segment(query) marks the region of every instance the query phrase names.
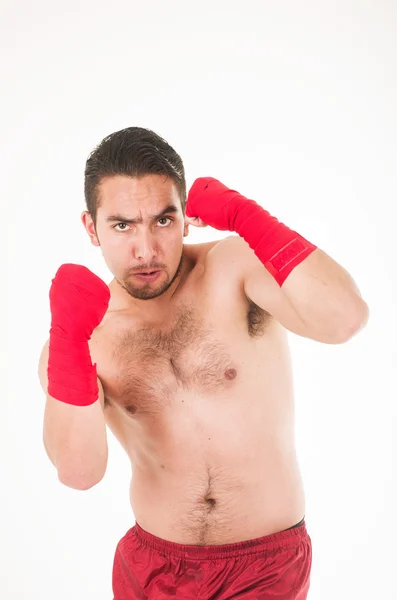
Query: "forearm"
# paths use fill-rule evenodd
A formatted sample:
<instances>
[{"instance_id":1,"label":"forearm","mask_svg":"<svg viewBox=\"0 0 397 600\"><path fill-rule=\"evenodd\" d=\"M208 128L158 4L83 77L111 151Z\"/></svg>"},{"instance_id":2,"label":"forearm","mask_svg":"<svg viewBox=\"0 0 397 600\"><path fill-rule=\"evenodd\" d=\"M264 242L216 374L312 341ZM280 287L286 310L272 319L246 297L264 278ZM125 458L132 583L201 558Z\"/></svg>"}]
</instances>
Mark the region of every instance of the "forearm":
<instances>
[{"instance_id":1,"label":"forearm","mask_svg":"<svg viewBox=\"0 0 397 600\"><path fill-rule=\"evenodd\" d=\"M103 408L99 400L88 406L75 406L62 402L47 395L44 418L43 431L43 440L48 455L57 470L59 480L67 486L77 489L87 489L100 481L106 470L108 454L106 427Z\"/></svg>"},{"instance_id":2,"label":"forearm","mask_svg":"<svg viewBox=\"0 0 397 600\"><path fill-rule=\"evenodd\" d=\"M330 333L341 339L349 337L364 327L368 319L368 306L361 296L359 289L350 274L339 264L323 251L318 248L293 269L282 285L281 289L305 325L310 326L321 333Z\"/></svg>"}]
</instances>

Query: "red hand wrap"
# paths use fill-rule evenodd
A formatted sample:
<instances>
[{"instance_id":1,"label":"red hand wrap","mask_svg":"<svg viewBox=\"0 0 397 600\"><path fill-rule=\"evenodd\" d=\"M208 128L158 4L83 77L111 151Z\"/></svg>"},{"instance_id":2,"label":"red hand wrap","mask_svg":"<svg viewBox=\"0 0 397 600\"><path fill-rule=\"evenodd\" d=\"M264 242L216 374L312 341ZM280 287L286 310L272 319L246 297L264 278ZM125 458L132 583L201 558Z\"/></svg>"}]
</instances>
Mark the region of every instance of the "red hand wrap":
<instances>
[{"instance_id":1,"label":"red hand wrap","mask_svg":"<svg viewBox=\"0 0 397 600\"><path fill-rule=\"evenodd\" d=\"M94 329L98 326L106 312L110 296L109 288L105 283L85 267L79 265L65 264L59 268L52 282L50 293L50 300L52 317L49 342L48 379L48 393L53 397L66 403L81 406L86 406L94 403L98 398L98 391L96 365L92 365L88 342Z\"/></svg>"},{"instance_id":2,"label":"red hand wrap","mask_svg":"<svg viewBox=\"0 0 397 600\"><path fill-rule=\"evenodd\" d=\"M235 216L235 231L247 242L264 265L277 282L281 286L293 269L318 247L311 243L296 232L290 229L271 215L254 201L245 199Z\"/></svg>"},{"instance_id":3,"label":"red hand wrap","mask_svg":"<svg viewBox=\"0 0 397 600\"><path fill-rule=\"evenodd\" d=\"M219 181L211 177L197 179L190 190L186 216L198 216L206 223L220 230L227 230L234 231L243 237L280 286L295 267L314 251L317 247L279 221L254 201L248 199L237 192L228 188Z\"/></svg>"}]
</instances>

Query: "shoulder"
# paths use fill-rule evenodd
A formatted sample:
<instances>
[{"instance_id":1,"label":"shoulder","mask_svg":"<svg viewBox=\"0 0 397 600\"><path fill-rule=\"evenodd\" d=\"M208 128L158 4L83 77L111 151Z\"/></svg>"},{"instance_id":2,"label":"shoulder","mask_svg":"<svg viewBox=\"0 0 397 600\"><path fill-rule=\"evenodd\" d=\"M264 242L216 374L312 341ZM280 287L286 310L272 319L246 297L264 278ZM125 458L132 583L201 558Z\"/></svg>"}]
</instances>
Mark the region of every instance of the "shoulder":
<instances>
[{"instance_id":1,"label":"shoulder","mask_svg":"<svg viewBox=\"0 0 397 600\"><path fill-rule=\"evenodd\" d=\"M218 240L208 252L207 259L208 266L214 265L218 268L222 268L223 271L231 271L236 275L243 277L244 269L253 259L256 260L255 256L253 251L244 239L237 235L231 235L221 240Z\"/></svg>"},{"instance_id":2,"label":"shoulder","mask_svg":"<svg viewBox=\"0 0 397 600\"><path fill-rule=\"evenodd\" d=\"M192 244L184 244L184 253L191 259L195 262L199 262L205 260L207 256L212 250L215 247L223 240L215 240L208 242L204 243Z\"/></svg>"},{"instance_id":3,"label":"shoulder","mask_svg":"<svg viewBox=\"0 0 397 600\"><path fill-rule=\"evenodd\" d=\"M211 288L220 288L224 294L236 293L240 296L245 296L242 292L242 276L243 268L236 263L244 264L240 257L241 253L241 246L245 243L243 239L236 236L229 236L223 239L197 245L195 251L196 251L195 262L198 271L203 277L201 281L211 285Z\"/></svg>"},{"instance_id":4,"label":"shoulder","mask_svg":"<svg viewBox=\"0 0 397 600\"><path fill-rule=\"evenodd\" d=\"M231 235L216 242L206 256L206 262L205 271L207 275L207 280L223 294L228 306L232 306L231 298L234 297L248 319L249 331L250 336L255 337L260 336L273 319L270 313L256 304L247 294L244 288L244 278L246 273L258 260L253 251L245 240L237 235Z\"/></svg>"},{"instance_id":5,"label":"shoulder","mask_svg":"<svg viewBox=\"0 0 397 600\"><path fill-rule=\"evenodd\" d=\"M249 248L248 244L239 236L235 234L233 234L222 239L210 241L210 242L194 244L185 244L185 250L193 257L198 259L207 257L220 256L224 253L228 252L234 248L236 252L238 248L245 244Z\"/></svg>"},{"instance_id":6,"label":"shoulder","mask_svg":"<svg viewBox=\"0 0 397 600\"><path fill-rule=\"evenodd\" d=\"M237 235L230 235L220 240L216 240L206 243L185 245L185 255L190 258L195 265L202 267L204 271L210 273L214 268L218 274L229 275L233 279L242 278L247 268L252 261L257 261L254 253L244 239Z\"/></svg>"},{"instance_id":7,"label":"shoulder","mask_svg":"<svg viewBox=\"0 0 397 600\"><path fill-rule=\"evenodd\" d=\"M242 239L237 236L229 236L220 240L214 240L209 242L196 244L185 244L184 249L184 254L198 270L208 273L214 268L217 269L222 266L222 271L229 265L231 265L234 255L238 255L239 240ZM244 240L240 240L244 243Z\"/></svg>"}]
</instances>

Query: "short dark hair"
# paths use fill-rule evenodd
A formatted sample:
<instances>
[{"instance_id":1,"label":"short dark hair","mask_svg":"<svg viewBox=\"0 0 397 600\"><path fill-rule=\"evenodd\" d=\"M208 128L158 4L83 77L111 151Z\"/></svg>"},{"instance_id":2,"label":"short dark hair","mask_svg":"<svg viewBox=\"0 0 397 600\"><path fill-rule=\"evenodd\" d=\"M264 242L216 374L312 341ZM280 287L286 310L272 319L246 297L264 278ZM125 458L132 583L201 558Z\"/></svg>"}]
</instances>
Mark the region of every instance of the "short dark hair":
<instances>
[{"instance_id":1,"label":"short dark hair","mask_svg":"<svg viewBox=\"0 0 397 600\"><path fill-rule=\"evenodd\" d=\"M166 141L153 131L139 127L129 127L111 134L104 138L88 157L85 168L84 190L86 206L95 224L99 205L98 187L104 177L118 175L124 175L138 178L146 175L155 174L168 176L174 181L179 192L183 213L185 213L186 201L186 185L184 167L181 157Z\"/></svg>"}]
</instances>

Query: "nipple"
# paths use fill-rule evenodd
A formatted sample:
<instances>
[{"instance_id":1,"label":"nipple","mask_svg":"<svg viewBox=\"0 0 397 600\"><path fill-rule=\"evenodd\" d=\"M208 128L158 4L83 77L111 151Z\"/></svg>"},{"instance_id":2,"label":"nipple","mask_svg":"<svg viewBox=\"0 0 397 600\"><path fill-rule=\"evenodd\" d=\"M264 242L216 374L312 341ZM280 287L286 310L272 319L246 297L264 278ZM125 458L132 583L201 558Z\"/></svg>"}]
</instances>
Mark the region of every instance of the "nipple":
<instances>
[{"instance_id":1,"label":"nipple","mask_svg":"<svg viewBox=\"0 0 397 600\"><path fill-rule=\"evenodd\" d=\"M231 369L227 369L224 374L226 379L231 380L235 379L237 375L237 371L233 368L229 368Z\"/></svg>"}]
</instances>

